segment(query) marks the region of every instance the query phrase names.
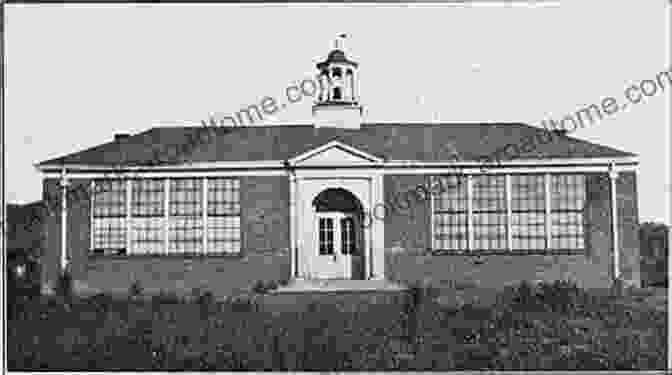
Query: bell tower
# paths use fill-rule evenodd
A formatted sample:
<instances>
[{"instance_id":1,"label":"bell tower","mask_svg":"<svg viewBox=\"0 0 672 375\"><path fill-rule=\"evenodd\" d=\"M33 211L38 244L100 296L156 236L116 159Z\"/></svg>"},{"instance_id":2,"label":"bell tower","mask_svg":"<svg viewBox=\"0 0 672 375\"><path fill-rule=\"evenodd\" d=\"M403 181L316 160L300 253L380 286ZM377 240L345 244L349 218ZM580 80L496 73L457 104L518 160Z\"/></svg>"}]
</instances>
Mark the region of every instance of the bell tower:
<instances>
[{"instance_id":1,"label":"bell tower","mask_svg":"<svg viewBox=\"0 0 672 375\"><path fill-rule=\"evenodd\" d=\"M316 101L313 106L313 115L316 127L334 127L358 129L361 125L363 111L359 101L357 85L358 73L358 64L346 57L343 46L346 35L342 34L336 39L334 48L328 55L326 60L317 64L320 91Z\"/></svg>"}]
</instances>

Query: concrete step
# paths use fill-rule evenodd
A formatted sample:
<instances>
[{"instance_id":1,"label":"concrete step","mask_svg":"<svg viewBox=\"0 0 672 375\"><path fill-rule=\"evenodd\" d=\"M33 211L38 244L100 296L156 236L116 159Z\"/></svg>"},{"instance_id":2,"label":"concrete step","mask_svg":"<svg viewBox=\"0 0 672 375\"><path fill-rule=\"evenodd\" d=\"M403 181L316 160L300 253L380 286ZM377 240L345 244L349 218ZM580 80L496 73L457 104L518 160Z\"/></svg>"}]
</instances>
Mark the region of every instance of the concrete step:
<instances>
[{"instance_id":1,"label":"concrete step","mask_svg":"<svg viewBox=\"0 0 672 375\"><path fill-rule=\"evenodd\" d=\"M286 311L307 310L312 303L316 303L335 306L347 310L355 310L363 304L386 304L402 306L408 299L408 288L400 284L384 280L296 280L287 285L282 287L263 297L262 302L263 308L272 311Z\"/></svg>"},{"instance_id":2,"label":"concrete step","mask_svg":"<svg viewBox=\"0 0 672 375\"><path fill-rule=\"evenodd\" d=\"M272 292L275 294L300 293L312 293L361 292L404 292L408 287L398 283L386 280L360 280L338 279L316 280L297 280L290 281L288 285L282 286Z\"/></svg>"}]
</instances>

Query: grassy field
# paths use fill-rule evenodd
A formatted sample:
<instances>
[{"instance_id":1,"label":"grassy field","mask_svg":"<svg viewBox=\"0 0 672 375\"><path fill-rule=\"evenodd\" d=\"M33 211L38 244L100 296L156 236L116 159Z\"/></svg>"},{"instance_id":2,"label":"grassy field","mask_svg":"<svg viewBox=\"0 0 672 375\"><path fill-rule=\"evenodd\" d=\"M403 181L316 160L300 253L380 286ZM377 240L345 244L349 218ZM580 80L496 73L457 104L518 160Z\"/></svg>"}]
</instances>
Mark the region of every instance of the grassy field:
<instances>
[{"instance_id":1,"label":"grassy field","mask_svg":"<svg viewBox=\"0 0 672 375\"><path fill-rule=\"evenodd\" d=\"M444 306L435 302L436 291L430 288L415 288L400 302L366 302L359 298L355 304L342 297L336 302L326 299L311 302L293 311L279 311L264 303L264 295L253 295L217 303L206 296L192 300L181 300L168 296L120 299L102 295L85 299L41 297L14 307L13 316L8 322L8 362L10 370L110 370L114 369L269 370L407 370L544 369L548 370L579 369L585 370L630 369L652 370L665 368L667 348L667 312L637 301L641 296L616 297L585 292L565 283L533 287L526 284L501 292L492 306Z\"/></svg>"}]
</instances>

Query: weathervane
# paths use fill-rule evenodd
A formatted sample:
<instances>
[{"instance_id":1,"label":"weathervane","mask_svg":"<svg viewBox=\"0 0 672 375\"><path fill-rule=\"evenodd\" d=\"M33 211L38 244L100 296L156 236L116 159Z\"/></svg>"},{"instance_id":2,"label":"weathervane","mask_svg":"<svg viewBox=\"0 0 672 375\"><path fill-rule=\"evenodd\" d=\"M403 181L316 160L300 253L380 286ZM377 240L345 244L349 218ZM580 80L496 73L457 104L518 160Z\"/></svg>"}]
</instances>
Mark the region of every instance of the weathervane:
<instances>
[{"instance_id":1,"label":"weathervane","mask_svg":"<svg viewBox=\"0 0 672 375\"><path fill-rule=\"evenodd\" d=\"M347 37L347 34L343 33L341 34L339 34L335 41L335 49L338 50L342 50L344 42L344 41Z\"/></svg>"}]
</instances>

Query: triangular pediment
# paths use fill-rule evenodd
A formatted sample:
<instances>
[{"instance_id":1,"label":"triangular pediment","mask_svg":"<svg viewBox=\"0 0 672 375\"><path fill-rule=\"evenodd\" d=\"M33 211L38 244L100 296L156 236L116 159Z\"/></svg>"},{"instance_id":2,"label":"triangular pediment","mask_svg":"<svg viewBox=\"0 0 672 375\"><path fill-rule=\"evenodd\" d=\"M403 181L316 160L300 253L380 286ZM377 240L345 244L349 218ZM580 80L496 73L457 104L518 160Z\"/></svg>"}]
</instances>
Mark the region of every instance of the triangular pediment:
<instances>
[{"instance_id":1,"label":"triangular pediment","mask_svg":"<svg viewBox=\"0 0 672 375\"><path fill-rule=\"evenodd\" d=\"M290 163L294 165L309 166L367 165L382 162L382 159L379 158L338 141L333 141L308 151L290 160Z\"/></svg>"}]
</instances>

